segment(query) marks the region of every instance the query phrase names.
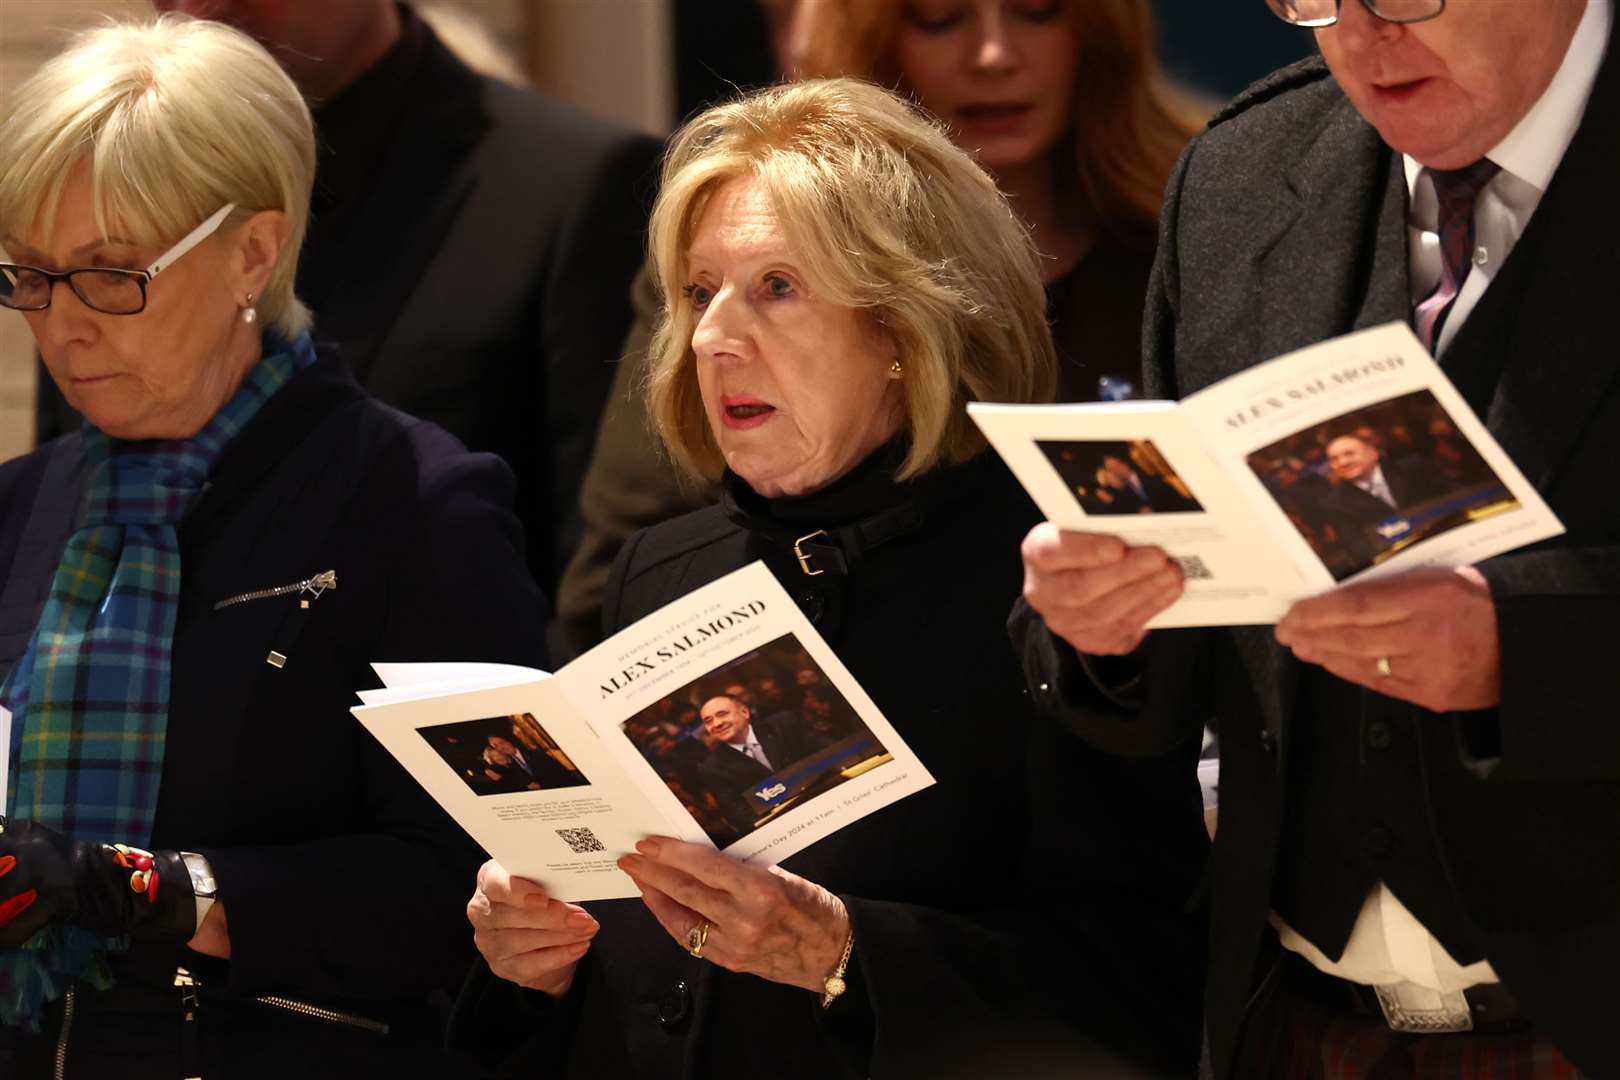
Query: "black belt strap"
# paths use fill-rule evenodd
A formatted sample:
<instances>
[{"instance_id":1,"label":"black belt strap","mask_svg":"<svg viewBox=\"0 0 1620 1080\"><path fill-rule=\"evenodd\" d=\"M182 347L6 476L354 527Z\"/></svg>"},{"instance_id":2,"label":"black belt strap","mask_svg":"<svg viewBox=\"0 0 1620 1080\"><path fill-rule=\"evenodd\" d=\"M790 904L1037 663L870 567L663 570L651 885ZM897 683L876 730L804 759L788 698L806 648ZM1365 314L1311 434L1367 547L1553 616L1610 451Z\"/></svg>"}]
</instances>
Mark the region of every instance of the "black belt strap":
<instances>
[{"instance_id":1,"label":"black belt strap","mask_svg":"<svg viewBox=\"0 0 1620 1080\"><path fill-rule=\"evenodd\" d=\"M850 566L881 545L920 528L924 519L922 507L916 499L907 501L849 525L833 529L818 529L798 537L792 542L793 552L804 574L813 577L829 572L842 575L848 575Z\"/></svg>"}]
</instances>

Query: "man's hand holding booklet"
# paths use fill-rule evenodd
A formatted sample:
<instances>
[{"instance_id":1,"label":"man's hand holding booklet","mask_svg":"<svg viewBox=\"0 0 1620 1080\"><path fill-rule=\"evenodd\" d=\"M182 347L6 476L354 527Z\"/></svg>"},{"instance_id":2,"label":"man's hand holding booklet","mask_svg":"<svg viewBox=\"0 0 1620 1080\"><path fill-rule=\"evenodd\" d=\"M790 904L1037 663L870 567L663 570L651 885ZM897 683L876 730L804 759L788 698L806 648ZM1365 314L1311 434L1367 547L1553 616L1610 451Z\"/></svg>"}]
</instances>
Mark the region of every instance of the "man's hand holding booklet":
<instances>
[{"instance_id":1,"label":"man's hand holding booklet","mask_svg":"<svg viewBox=\"0 0 1620 1080\"><path fill-rule=\"evenodd\" d=\"M1063 530L1115 536L1129 545L1161 547L1179 567L1186 586L1180 598L1147 624L1152 628L1276 623L1296 602L1350 582L1365 582L1425 568L1459 568L1562 533L1561 524L1405 325L1389 324L1305 348L1235 375L1176 402L1052 405L969 404L968 411L1050 521Z\"/></svg>"}]
</instances>

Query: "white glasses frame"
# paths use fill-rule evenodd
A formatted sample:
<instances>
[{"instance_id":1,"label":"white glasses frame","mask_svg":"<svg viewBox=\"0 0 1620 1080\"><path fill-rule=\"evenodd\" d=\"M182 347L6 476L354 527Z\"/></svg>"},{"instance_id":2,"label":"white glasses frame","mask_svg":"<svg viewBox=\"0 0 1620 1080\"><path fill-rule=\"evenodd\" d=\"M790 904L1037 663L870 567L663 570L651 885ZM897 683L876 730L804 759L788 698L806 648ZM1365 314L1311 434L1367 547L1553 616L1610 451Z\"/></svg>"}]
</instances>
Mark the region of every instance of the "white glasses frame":
<instances>
[{"instance_id":1,"label":"white glasses frame","mask_svg":"<svg viewBox=\"0 0 1620 1080\"><path fill-rule=\"evenodd\" d=\"M181 258L216 232L237 206L233 203L227 203L142 270L128 270L104 267L81 267L55 272L32 266L0 263L0 272L15 286L18 270L26 270L43 277L48 283L44 303L34 307L16 307L8 303L2 305L20 311L38 311L48 309L57 281L66 282L80 300L93 309L104 314L133 315L145 310L147 303L147 285ZM124 276L136 282L141 290L141 306L129 311L107 311L93 303L74 283L73 276L84 273Z\"/></svg>"}]
</instances>

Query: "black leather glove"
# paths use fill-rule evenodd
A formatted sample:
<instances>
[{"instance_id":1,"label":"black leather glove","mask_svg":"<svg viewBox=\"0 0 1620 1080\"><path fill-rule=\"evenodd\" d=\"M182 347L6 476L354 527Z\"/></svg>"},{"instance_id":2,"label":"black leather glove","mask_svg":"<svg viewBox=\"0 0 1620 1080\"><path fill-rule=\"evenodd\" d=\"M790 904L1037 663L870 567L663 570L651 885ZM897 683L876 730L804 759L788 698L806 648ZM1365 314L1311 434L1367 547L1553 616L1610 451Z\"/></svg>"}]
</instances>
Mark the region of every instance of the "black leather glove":
<instances>
[{"instance_id":1,"label":"black leather glove","mask_svg":"<svg viewBox=\"0 0 1620 1080\"><path fill-rule=\"evenodd\" d=\"M124 935L143 940L167 940L183 945L196 934L196 906L190 876L179 851L147 852L138 848L73 840L45 826L26 820L8 820L0 815L0 948L17 948L44 927L70 922L107 938Z\"/></svg>"}]
</instances>

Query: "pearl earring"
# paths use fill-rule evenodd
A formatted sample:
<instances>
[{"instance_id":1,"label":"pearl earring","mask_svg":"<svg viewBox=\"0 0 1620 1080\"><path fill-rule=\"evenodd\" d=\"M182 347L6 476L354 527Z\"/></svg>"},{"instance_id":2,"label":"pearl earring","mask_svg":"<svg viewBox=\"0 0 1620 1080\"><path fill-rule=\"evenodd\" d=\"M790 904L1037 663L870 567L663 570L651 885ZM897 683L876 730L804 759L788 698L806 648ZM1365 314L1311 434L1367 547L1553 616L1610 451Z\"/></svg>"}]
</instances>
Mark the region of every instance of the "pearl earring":
<instances>
[{"instance_id":1,"label":"pearl earring","mask_svg":"<svg viewBox=\"0 0 1620 1080\"><path fill-rule=\"evenodd\" d=\"M251 305L254 299L254 294L248 293L245 300L246 305L242 313L242 321L248 325L253 325L257 320L257 313L256 308Z\"/></svg>"}]
</instances>

